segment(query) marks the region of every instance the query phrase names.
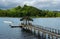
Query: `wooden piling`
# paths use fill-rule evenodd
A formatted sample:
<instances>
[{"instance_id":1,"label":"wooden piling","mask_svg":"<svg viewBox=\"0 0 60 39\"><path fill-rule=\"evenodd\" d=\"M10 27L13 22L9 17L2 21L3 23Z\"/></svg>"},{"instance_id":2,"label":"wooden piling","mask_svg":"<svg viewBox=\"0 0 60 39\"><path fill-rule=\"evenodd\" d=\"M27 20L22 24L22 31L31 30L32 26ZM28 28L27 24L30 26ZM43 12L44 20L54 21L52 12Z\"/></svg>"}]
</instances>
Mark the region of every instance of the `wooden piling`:
<instances>
[{"instance_id":1,"label":"wooden piling","mask_svg":"<svg viewBox=\"0 0 60 39\"><path fill-rule=\"evenodd\" d=\"M52 39L54 39L54 36L52 36Z\"/></svg>"},{"instance_id":2,"label":"wooden piling","mask_svg":"<svg viewBox=\"0 0 60 39\"><path fill-rule=\"evenodd\" d=\"M40 31L38 29L38 38L41 39Z\"/></svg>"},{"instance_id":3,"label":"wooden piling","mask_svg":"<svg viewBox=\"0 0 60 39\"><path fill-rule=\"evenodd\" d=\"M34 26L34 35L36 35L36 31Z\"/></svg>"},{"instance_id":4,"label":"wooden piling","mask_svg":"<svg viewBox=\"0 0 60 39\"><path fill-rule=\"evenodd\" d=\"M43 31L42 34L41 39L43 39Z\"/></svg>"},{"instance_id":5,"label":"wooden piling","mask_svg":"<svg viewBox=\"0 0 60 39\"><path fill-rule=\"evenodd\" d=\"M33 33L32 30L32 26L30 26L30 32Z\"/></svg>"},{"instance_id":6,"label":"wooden piling","mask_svg":"<svg viewBox=\"0 0 60 39\"><path fill-rule=\"evenodd\" d=\"M40 31L38 29L38 36L40 36Z\"/></svg>"},{"instance_id":7,"label":"wooden piling","mask_svg":"<svg viewBox=\"0 0 60 39\"><path fill-rule=\"evenodd\" d=\"M48 33L48 39L50 39L50 35Z\"/></svg>"},{"instance_id":8,"label":"wooden piling","mask_svg":"<svg viewBox=\"0 0 60 39\"><path fill-rule=\"evenodd\" d=\"M52 28L46 28L46 31L45 28L42 27L42 29L38 27L35 26L31 26L31 25L30 26L28 25L28 26L25 26L25 27L23 26L24 29L25 29L25 31L27 31L27 32L32 32L32 30L34 30L33 33L36 36L36 30L38 30L38 33L37 34L38 34L38 37L41 37L40 32L42 32L42 39L46 39L46 32L48 34L48 39L50 39L51 36L52 36L52 39L54 39L54 37L56 37L56 39L60 38L60 30L58 30L58 34L56 34L57 33L57 30L56 29L52 29ZM50 35L52 35L50 36ZM29 31L30 30L30 31Z\"/></svg>"},{"instance_id":9,"label":"wooden piling","mask_svg":"<svg viewBox=\"0 0 60 39\"><path fill-rule=\"evenodd\" d=\"M46 39L46 33L43 33L43 39Z\"/></svg>"},{"instance_id":10,"label":"wooden piling","mask_svg":"<svg viewBox=\"0 0 60 39\"><path fill-rule=\"evenodd\" d=\"M26 32L28 32L28 29L26 25Z\"/></svg>"},{"instance_id":11,"label":"wooden piling","mask_svg":"<svg viewBox=\"0 0 60 39\"><path fill-rule=\"evenodd\" d=\"M57 36L56 39L58 39Z\"/></svg>"}]
</instances>

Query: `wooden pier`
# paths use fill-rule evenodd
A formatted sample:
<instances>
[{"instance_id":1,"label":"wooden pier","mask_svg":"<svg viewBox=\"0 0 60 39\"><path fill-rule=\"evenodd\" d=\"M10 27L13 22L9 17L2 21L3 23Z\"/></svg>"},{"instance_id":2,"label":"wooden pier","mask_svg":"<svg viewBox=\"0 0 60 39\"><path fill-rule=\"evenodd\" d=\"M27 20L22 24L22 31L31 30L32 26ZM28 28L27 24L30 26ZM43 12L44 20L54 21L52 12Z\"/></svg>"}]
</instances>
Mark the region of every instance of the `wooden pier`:
<instances>
[{"instance_id":1,"label":"wooden pier","mask_svg":"<svg viewBox=\"0 0 60 39\"><path fill-rule=\"evenodd\" d=\"M22 25L22 29L24 29L27 30L28 33L28 30L34 33L33 34L37 34L38 35L38 38L40 36L40 39L46 39L46 37L48 37L48 39L60 39L60 34L56 33L56 29L54 33L53 29L48 30L47 28L46 29L42 27L36 27L37 26L25 25L26 26ZM41 34L43 35L41 36ZM36 32L37 31L37 33ZM52 30L52 31L51 31ZM59 31L58 31L59 32ZM47 36L48 35L48 36ZM42 37L42 38L41 38Z\"/></svg>"},{"instance_id":2,"label":"wooden pier","mask_svg":"<svg viewBox=\"0 0 60 39\"><path fill-rule=\"evenodd\" d=\"M22 25L10 25L12 24L8 25L12 28L18 28L16 27L21 28L22 28Z\"/></svg>"},{"instance_id":3,"label":"wooden pier","mask_svg":"<svg viewBox=\"0 0 60 39\"><path fill-rule=\"evenodd\" d=\"M28 15L27 17L23 17L23 18L19 20L24 22L20 24L22 25L17 26L20 27L25 31L28 32L30 32L35 35L40 39L60 39L60 30L59 30L52 28L45 27L41 26L40 25L39 28L37 24L36 26L30 23L29 21L33 21L33 19L31 19ZM13 27L15 26L10 26ZM15 27L17 27L16 25Z\"/></svg>"}]
</instances>

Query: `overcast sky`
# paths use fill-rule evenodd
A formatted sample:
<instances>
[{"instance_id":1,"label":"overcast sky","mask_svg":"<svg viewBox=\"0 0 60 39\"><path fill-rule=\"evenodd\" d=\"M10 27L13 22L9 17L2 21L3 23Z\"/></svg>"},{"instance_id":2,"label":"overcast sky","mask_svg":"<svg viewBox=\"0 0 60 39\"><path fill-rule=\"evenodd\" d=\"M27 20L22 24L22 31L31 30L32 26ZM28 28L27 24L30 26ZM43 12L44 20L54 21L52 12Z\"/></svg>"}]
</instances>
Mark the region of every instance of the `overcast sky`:
<instances>
[{"instance_id":1,"label":"overcast sky","mask_svg":"<svg viewBox=\"0 0 60 39\"><path fill-rule=\"evenodd\" d=\"M19 5L22 6L25 4L27 4L27 5L36 7L40 9L43 9L54 10L60 11L60 0L0 0L0 8L2 9L6 9L15 7Z\"/></svg>"}]
</instances>

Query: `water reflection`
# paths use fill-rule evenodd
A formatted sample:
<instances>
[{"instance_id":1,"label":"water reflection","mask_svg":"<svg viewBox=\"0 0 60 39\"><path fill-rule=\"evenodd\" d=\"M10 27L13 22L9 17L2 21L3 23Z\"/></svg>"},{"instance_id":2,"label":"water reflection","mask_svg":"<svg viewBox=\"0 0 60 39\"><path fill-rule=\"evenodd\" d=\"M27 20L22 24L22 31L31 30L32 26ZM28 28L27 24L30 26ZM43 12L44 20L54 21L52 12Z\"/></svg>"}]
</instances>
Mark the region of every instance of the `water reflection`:
<instances>
[{"instance_id":1,"label":"water reflection","mask_svg":"<svg viewBox=\"0 0 60 39\"><path fill-rule=\"evenodd\" d=\"M21 31L22 37L22 38L29 39L39 39L32 34L33 33L29 33L23 30L21 30L22 32Z\"/></svg>"}]
</instances>

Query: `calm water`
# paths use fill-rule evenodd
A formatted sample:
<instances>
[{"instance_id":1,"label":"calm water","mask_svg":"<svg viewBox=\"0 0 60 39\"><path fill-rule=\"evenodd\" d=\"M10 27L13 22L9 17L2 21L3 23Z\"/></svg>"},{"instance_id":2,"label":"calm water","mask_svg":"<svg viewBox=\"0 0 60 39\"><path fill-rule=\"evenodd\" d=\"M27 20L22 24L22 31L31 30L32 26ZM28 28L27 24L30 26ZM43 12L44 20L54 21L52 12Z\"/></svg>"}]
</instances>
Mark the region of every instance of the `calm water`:
<instances>
[{"instance_id":1,"label":"calm water","mask_svg":"<svg viewBox=\"0 0 60 39\"><path fill-rule=\"evenodd\" d=\"M34 36L29 33L28 33L21 31L21 28L11 28L8 23L4 23L4 21L9 21L13 22L13 24L19 25L20 22L21 24L20 19L21 18L1 18L0 16L0 39L36 39L38 38ZM33 21L34 19L33 24L36 25L40 25L45 27L49 27L53 28L60 29L60 18L34 18Z\"/></svg>"}]
</instances>

